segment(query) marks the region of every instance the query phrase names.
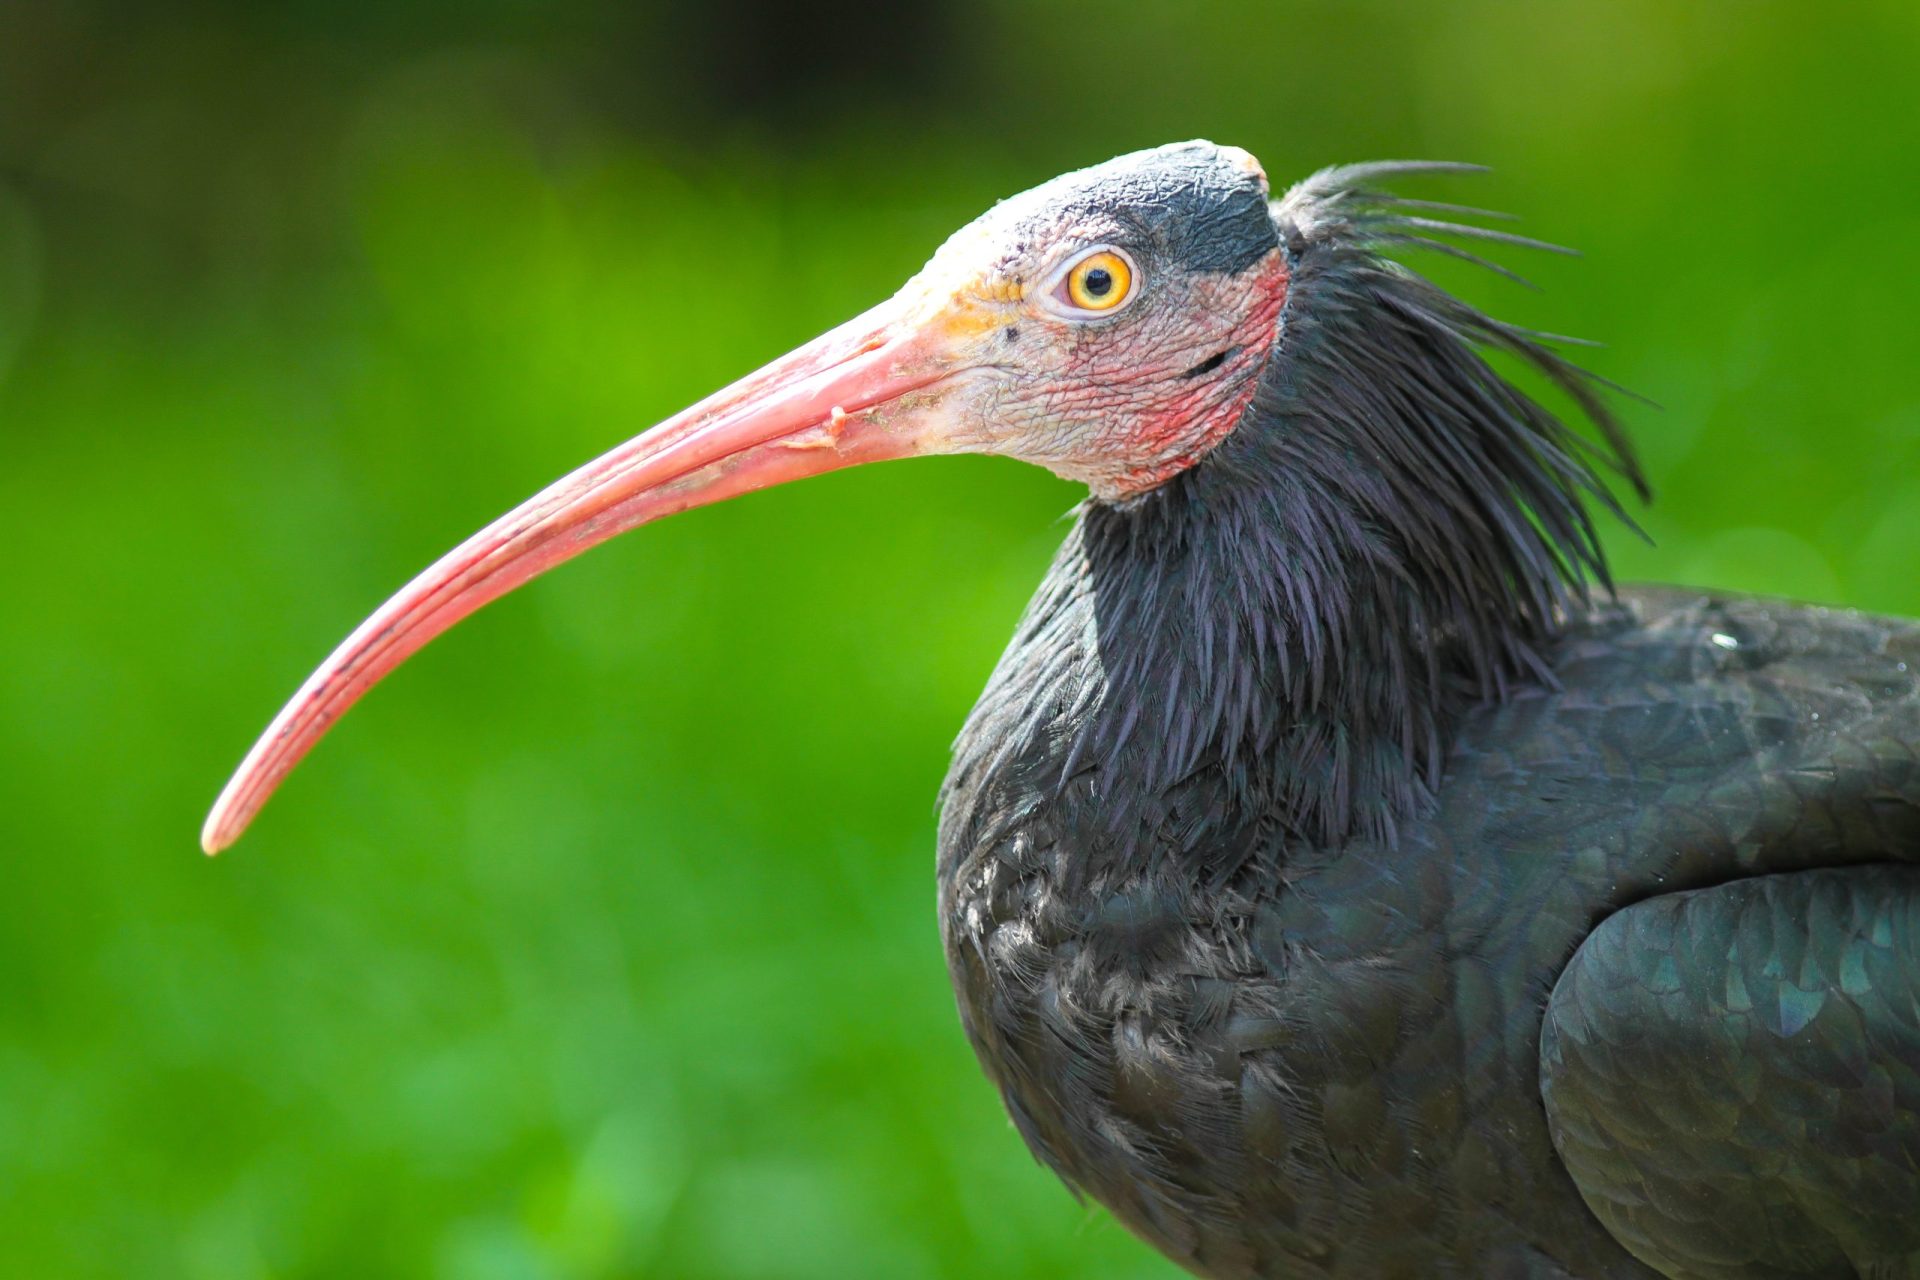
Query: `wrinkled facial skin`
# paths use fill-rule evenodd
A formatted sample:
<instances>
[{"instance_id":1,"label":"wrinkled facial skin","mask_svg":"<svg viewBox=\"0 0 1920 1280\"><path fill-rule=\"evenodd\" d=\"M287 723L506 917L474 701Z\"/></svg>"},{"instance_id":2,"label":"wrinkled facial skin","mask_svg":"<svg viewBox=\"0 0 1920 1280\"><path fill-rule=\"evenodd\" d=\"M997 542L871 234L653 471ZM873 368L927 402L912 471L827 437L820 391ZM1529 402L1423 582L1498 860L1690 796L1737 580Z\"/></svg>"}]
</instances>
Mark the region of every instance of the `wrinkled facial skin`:
<instances>
[{"instance_id":1,"label":"wrinkled facial skin","mask_svg":"<svg viewBox=\"0 0 1920 1280\"><path fill-rule=\"evenodd\" d=\"M1256 162L1246 152L1197 141L1138 153L1059 178L1003 202L952 237L895 299L944 331L955 375L942 389L942 452L986 452L1016 457L1088 484L1096 497L1118 501L1143 493L1194 463L1230 431L1249 401L1276 337L1287 290L1287 267L1267 205L1268 185ZM1073 315L1058 276L1071 263L1101 246L1122 249L1136 267L1132 295L1109 313Z\"/></svg>"}]
</instances>

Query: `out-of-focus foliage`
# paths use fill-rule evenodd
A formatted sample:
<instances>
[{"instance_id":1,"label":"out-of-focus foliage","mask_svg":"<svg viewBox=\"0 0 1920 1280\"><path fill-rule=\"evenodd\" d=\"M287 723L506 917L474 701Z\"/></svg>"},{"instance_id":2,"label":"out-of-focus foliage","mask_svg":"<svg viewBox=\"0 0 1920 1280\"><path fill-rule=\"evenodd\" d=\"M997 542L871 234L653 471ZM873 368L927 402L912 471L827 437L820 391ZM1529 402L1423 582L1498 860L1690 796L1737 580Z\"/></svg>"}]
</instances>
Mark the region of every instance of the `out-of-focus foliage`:
<instances>
[{"instance_id":1,"label":"out-of-focus foliage","mask_svg":"<svg viewBox=\"0 0 1920 1280\"><path fill-rule=\"evenodd\" d=\"M469 622L381 691L302 771L238 850L209 864L193 848L201 813L255 731L332 642L416 567L555 474L889 292L953 228L1001 194L1132 147L1200 134L1250 147L1279 182L1333 161L1401 154L1486 161L1495 175L1428 184L1428 194L1522 210L1524 230L1583 247L1584 261L1527 260L1539 295L1443 262L1435 273L1508 317L1607 340L1593 365L1665 406L1629 409L1659 492L1643 542L1611 536L1622 572L1920 613L1920 89L1920 7L1740 3L970 4L516 2L131 4L0 0L0 505L10 529L0 613L0 1271L47 1277L1168 1277L1170 1270L1027 1158L956 1028L932 915L933 796L954 731L1047 558L1074 490L1009 462L938 459L850 473L687 516L616 543Z\"/></svg>"}]
</instances>

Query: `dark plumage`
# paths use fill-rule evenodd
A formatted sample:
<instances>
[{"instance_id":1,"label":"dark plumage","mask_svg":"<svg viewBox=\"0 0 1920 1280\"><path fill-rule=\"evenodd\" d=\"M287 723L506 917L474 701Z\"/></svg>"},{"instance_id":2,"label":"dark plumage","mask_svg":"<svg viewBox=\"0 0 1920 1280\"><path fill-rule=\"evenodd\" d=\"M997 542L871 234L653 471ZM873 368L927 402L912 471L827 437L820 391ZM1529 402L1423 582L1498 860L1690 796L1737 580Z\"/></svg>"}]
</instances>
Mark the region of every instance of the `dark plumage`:
<instances>
[{"instance_id":1,"label":"dark plumage","mask_svg":"<svg viewBox=\"0 0 1920 1280\"><path fill-rule=\"evenodd\" d=\"M1181 1263L1211 1276L1920 1276L1920 870L1886 864L1920 860L1920 627L1845 613L1670 590L1588 593L1607 573L1585 506L1615 507L1570 431L1488 368L1477 348L1501 348L1540 369L1602 426L1605 460L1639 482L1621 435L1587 379L1534 336L1496 322L1378 255L1436 227L1367 187L1406 166L1368 166L1319 174L1274 207L1293 277L1282 337L1250 413L1212 455L1138 500L1085 507L962 734L946 787L939 862L943 930L968 1034L1039 1157ZM1777 1018L1783 991L1819 1012L1787 1036ZM1728 964L1768 975L1729 995Z\"/></svg>"},{"instance_id":2,"label":"dark plumage","mask_svg":"<svg viewBox=\"0 0 1920 1280\"><path fill-rule=\"evenodd\" d=\"M1643 485L1622 432L1584 374L1535 335L1489 318L1377 253L1384 246L1423 242L1422 233L1501 234L1429 219L1369 186L1378 177L1462 167L1401 162L1331 169L1298 186L1271 212L1292 279L1281 343L1239 428L1198 465L1131 503L1088 504L956 747L955 778L977 772L981 753L1008 755L1035 735L1064 730L1072 740L1052 771L1128 768L1133 791L1158 794L1214 758L1235 807L1270 810L1298 836L1324 844L1359 832L1382 838L1438 781L1445 727L1461 708L1544 676L1543 646L1568 611L1588 604L1587 577L1607 578L1587 499L1622 513L1585 458L1590 449L1549 412L1498 377L1475 348L1483 343L1522 358L1575 398L1604 432L1607 462ZM1089 817L1125 819L1125 798ZM1090 647L1092 661L1074 664L1073 650Z\"/></svg>"},{"instance_id":3,"label":"dark plumage","mask_svg":"<svg viewBox=\"0 0 1920 1280\"><path fill-rule=\"evenodd\" d=\"M1191 142L1123 157L1009 199L955 235L895 298L565 477L442 558L349 635L263 735L207 821L206 847L229 844L300 756L376 680L461 616L602 539L687 507L861 461L958 450L1010 454L1087 483L1091 496L959 738L943 797L938 864L941 926L966 1032L1039 1158L1185 1267L1210 1277L1772 1280L1920 1275L1920 625L1680 589L1613 591L1589 509L1622 519L1604 473L1645 488L1601 387L1544 338L1495 321L1383 256L1467 238L1534 243L1447 219L1474 212L1381 194L1380 181L1454 166L1388 164L1325 171L1270 204L1265 176L1246 152ZM1528 365L1598 428L1592 446L1489 366L1488 348Z\"/></svg>"}]
</instances>

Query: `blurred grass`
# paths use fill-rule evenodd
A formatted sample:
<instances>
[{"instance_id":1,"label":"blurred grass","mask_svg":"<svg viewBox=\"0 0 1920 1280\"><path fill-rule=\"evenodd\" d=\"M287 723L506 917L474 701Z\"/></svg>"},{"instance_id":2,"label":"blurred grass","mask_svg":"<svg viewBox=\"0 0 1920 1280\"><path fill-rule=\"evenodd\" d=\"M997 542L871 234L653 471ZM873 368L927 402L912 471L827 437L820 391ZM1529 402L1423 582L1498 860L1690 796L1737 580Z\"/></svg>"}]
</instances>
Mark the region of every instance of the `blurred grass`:
<instances>
[{"instance_id":1,"label":"blurred grass","mask_svg":"<svg viewBox=\"0 0 1920 1280\"><path fill-rule=\"evenodd\" d=\"M192 847L205 804L265 718L347 626L444 547L564 469L890 292L950 230L1002 194L1125 149L1198 134L1251 147L1279 182L1331 161L1394 154L1484 160L1498 171L1433 193L1523 211L1525 230L1583 247L1584 262L1526 261L1541 295L1432 263L1434 274L1516 320L1605 339L1595 367L1666 406L1630 410L1659 492L1646 543L1611 537L1622 573L1920 612L1920 392L1912 295L1920 274L1920 21L1911 5L1558 5L997 4L947 12L948 38L888 82L852 31L792 50L793 106L736 114L685 65L687 12L500 3L475 6L0 5L0 500L14 531L0 610L0 840L9 854L0 946L0 1257L6 1273L57 1276L832 1277L1152 1277L1172 1272L1032 1165L973 1063L954 1019L932 917L933 796L952 736L1047 558L1074 490L1009 462L940 459L844 474L687 516L612 545L462 627L392 683L304 768L245 845L209 864Z\"/></svg>"}]
</instances>

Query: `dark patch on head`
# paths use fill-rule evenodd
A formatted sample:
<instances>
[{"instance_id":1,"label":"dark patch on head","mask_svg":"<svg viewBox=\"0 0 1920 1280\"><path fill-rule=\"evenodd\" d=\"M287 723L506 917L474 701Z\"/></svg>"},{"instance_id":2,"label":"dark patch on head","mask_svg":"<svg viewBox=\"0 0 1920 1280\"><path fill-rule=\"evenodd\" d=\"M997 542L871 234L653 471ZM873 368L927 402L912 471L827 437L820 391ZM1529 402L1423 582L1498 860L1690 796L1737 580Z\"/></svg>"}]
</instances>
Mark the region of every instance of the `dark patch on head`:
<instances>
[{"instance_id":1,"label":"dark patch on head","mask_svg":"<svg viewBox=\"0 0 1920 1280\"><path fill-rule=\"evenodd\" d=\"M1004 329L1003 337L1004 341L1010 344L1018 340L1019 334L1019 329L1015 326L1009 326Z\"/></svg>"},{"instance_id":2,"label":"dark patch on head","mask_svg":"<svg viewBox=\"0 0 1920 1280\"><path fill-rule=\"evenodd\" d=\"M1241 155L1205 142L1187 142L1122 156L1093 168L1066 175L1028 193L1035 215L1053 226L1062 222L1086 228L1110 227L1113 238L1148 259L1161 270L1231 275L1248 269L1278 246L1278 235L1268 207L1264 177L1244 163Z\"/></svg>"},{"instance_id":3,"label":"dark patch on head","mask_svg":"<svg viewBox=\"0 0 1920 1280\"><path fill-rule=\"evenodd\" d=\"M1165 225L1174 264L1188 271L1233 275L1247 269L1277 246L1278 240L1262 184L1251 174L1221 165L1217 160L1210 166L1193 165L1181 174L1185 181L1173 189L1165 207Z\"/></svg>"}]
</instances>

